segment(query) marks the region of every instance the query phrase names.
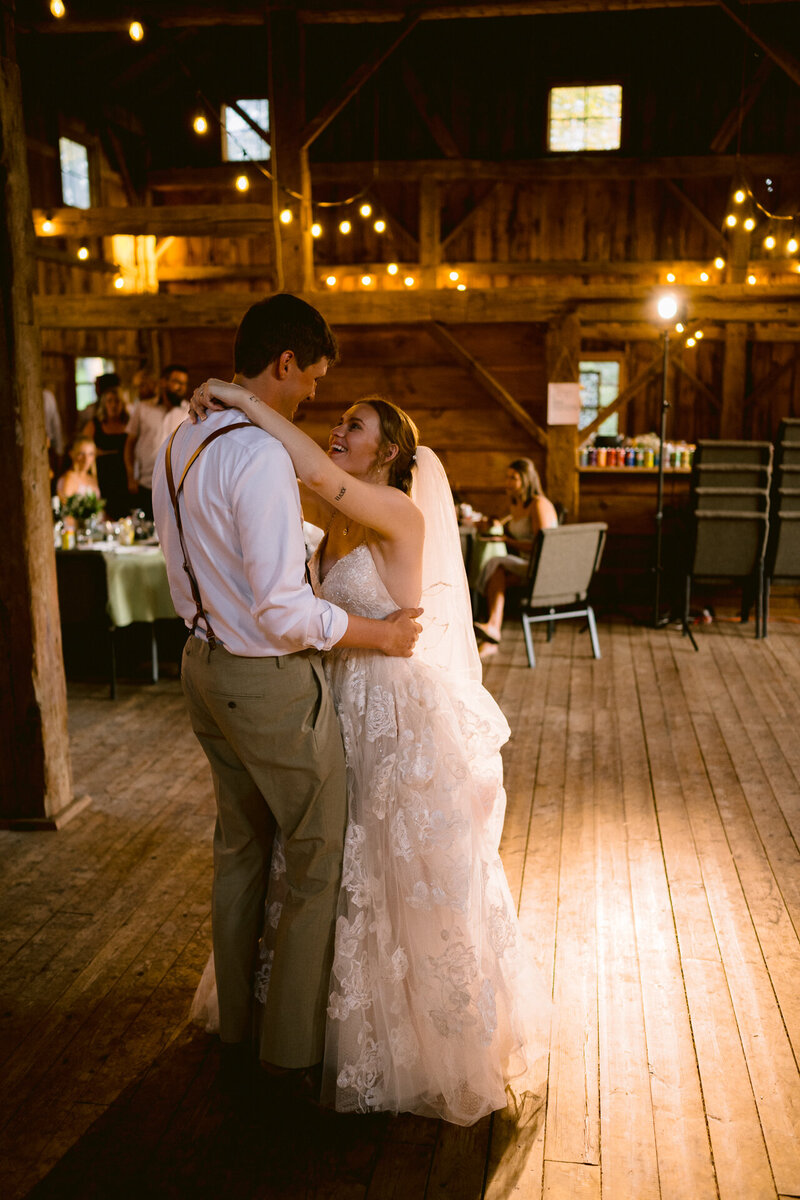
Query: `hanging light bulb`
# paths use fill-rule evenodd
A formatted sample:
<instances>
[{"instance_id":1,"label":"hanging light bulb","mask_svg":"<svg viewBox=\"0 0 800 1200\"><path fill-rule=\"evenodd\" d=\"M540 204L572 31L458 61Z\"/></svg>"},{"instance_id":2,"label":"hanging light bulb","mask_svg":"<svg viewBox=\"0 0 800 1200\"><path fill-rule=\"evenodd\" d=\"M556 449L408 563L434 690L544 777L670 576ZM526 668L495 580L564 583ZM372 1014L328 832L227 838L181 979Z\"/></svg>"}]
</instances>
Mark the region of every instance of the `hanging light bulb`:
<instances>
[{"instance_id":1,"label":"hanging light bulb","mask_svg":"<svg viewBox=\"0 0 800 1200\"><path fill-rule=\"evenodd\" d=\"M208 129L208 123L204 115L198 113L193 120L193 129L197 134L202 135L206 133Z\"/></svg>"},{"instance_id":2,"label":"hanging light bulb","mask_svg":"<svg viewBox=\"0 0 800 1200\"><path fill-rule=\"evenodd\" d=\"M245 175L239 175L236 180L235 187L241 192L245 192L248 190L250 185L248 177Z\"/></svg>"},{"instance_id":3,"label":"hanging light bulb","mask_svg":"<svg viewBox=\"0 0 800 1200\"><path fill-rule=\"evenodd\" d=\"M322 224L318 223L314 223L311 227L311 233L312 237L317 238L321 237L323 232Z\"/></svg>"},{"instance_id":4,"label":"hanging light bulb","mask_svg":"<svg viewBox=\"0 0 800 1200\"><path fill-rule=\"evenodd\" d=\"M741 189L737 189L733 196L734 203L741 204L746 200L746 192Z\"/></svg>"},{"instance_id":5,"label":"hanging light bulb","mask_svg":"<svg viewBox=\"0 0 800 1200\"><path fill-rule=\"evenodd\" d=\"M114 279L113 282L115 289L120 290L124 288L125 284L124 280L121 274L117 274Z\"/></svg>"},{"instance_id":6,"label":"hanging light bulb","mask_svg":"<svg viewBox=\"0 0 800 1200\"><path fill-rule=\"evenodd\" d=\"M344 235L348 235L351 231L351 223L347 220L342 220L339 225L339 231Z\"/></svg>"},{"instance_id":7,"label":"hanging light bulb","mask_svg":"<svg viewBox=\"0 0 800 1200\"><path fill-rule=\"evenodd\" d=\"M380 234L386 231L386 223L383 219L379 219L374 222L373 227L375 231Z\"/></svg>"},{"instance_id":8,"label":"hanging light bulb","mask_svg":"<svg viewBox=\"0 0 800 1200\"><path fill-rule=\"evenodd\" d=\"M459 273L455 270L451 270L449 273L449 279L454 282L457 282L459 278Z\"/></svg>"},{"instance_id":9,"label":"hanging light bulb","mask_svg":"<svg viewBox=\"0 0 800 1200\"><path fill-rule=\"evenodd\" d=\"M368 218L372 212L372 208L370 204L365 202L360 205L359 211L360 215L364 218Z\"/></svg>"},{"instance_id":10,"label":"hanging light bulb","mask_svg":"<svg viewBox=\"0 0 800 1200\"><path fill-rule=\"evenodd\" d=\"M747 217L744 222L744 227L748 232L753 230L756 224L755 219L751 217Z\"/></svg>"},{"instance_id":11,"label":"hanging light bulb","mask_svg":"<svg viewBox=\"0 0 800 1200\"><path fill-rule=\"evenodd\" d=\"M77 252L77 256L79 260L84 261L88 259L90 253L88 247L82 245Z\"/></svg>"},{"instance_id":12,"label":"hanging light bulb","mask_svg":"<svg viewBox=\"0 0 800 1200\"><path fill-rule=\"evenodd\" d=\"M66 10L62 0L51 0L49 7L52 15L57 18L61 18L65 16Z\"/></svg>"},{"instance_id":13,"label":"hanging light bulb","mask_svg":"<svg viewBox=\"0 0 800 1200\"><path fill-rule=\"evenodd\" d=\"M404 280L405 286L410 287L414 286L415 280L413 276L407 276Z\"/></svg>"},{"instance_id":14,"label":"hanging light bulb","mask_svg":"<svg viewBox=\"0 0 800 1200\"><path fill-rule=\"evenodd\" d=\"M696 330L694 334L695 339L700 340L703 338L704 334L702 330Z\"/></svg>"},{"instance_id":15,"label":"hanging light bulb","mask_svg":"<svg viewBox=\"0 0 800 1200\"><path fill-rule=\"evenodd\" d=\"M725 223L729 228L734 228L737 224L737 216L731 213L726 216Z\"/></svg>"},{"instance_id":16,"label":"hanging light bulb","mask_svg":"<svg viewBox=\"0 0 800 1200\"><path fill-rule=\"evenodd\" d=\"M466 290L466 285L463 283L458 283L457 286L457 290L462 291Z\"/></svg>"},{"instance_id":17,"label":"hanging light bulb","mask_svg":"<svg viewBox=\"0 0 800 1200\"><path fill-rule=\"evenodd\" d=\"M680 333L684 332L685 327L682 322L678 322L675 326L676 332Z\"/></svg>"},{"instance_id":18,"label":"hanging light bulb","mask_svg":"<svg viewBox=\"0 0 800 1200\"><path fill-rule=\"evenodd\" d=\"M706 282L709 280L709 276L707 272L703 271L705 272L701 272L700 277L701 282Z\"/></svg>"},{"instance_id":19,"label":"hanging light bulb","mask_svg":"<svg viewBox=\"0 0 800 1200\"><path fill-rule=\"evenodd\" d=\"M55 229L55 225L50 217L46 217L42 224L41 229L43 233L48 234L52 233Z\"/></svg>"},{"instance_id":20,"label":"hanging light bulb","mask_svg":"<svg viewBox=\"0 0 800 1200\"><path fill-rule=\"evenodd\" d=\"M756 275L752 274L747 277L747 283L750 285L755 285L757 281Z\"/></svg>"},{"instance_id":21,"label":"hanging light bulb","mask_svg":"<svg viewBox=\"0 0 800 1200\"><path fill-rule=\"evenodd\" d=\"M793 237L787 243L786 249L788 253L793 254L798 250L798 240Z\"/></svg>"},{"instance_id":22,"label":"hanging light bulb","mask_svg":"<svg viewBox=\"0 0 800 1200\"><path fill-rule=\"evenodd\" d=\"M676 279L676 275L672 272L668 272L666 277L667 283L674 283Z\"/></svg>"},{"instance_id":23,"label":"hanging light bulb","mask_svg":"<svg viewBox=\"0 0 800 1200\"><path fill-rule=\"evenodd\" d=\"M291 209L287 208L281 210L279 217L280 222L285 225L291 224L293 217Z\"/></svg>"},{"instance_id":24,"label":"hanging light bulb","mask_svg":"<svg viewBox=\"0 0 800 1200\"><path fill-rule=\"evenodd\" d=\"M392 262L388 264L387 269L388 274L393 276L398 273L399 268L397 263Z\"/></svg>"},{"instance_id":25,"label":"hanging light bulb","mask_svg":"<svg viewBox=\"0 0 800 1200\"><path fill-rule=\"evenodd\" d=\"M335 286L337 280L335 275L328 275L325 281L328 286L331 287Z\"/></svg>"},{"instance_id":26,"label":"hanging light bulb","mask_svg":"<svg viewBox=\"0 0 800 1200\"><path fill-rule=\"evenodd\" d=\"M770 250L774 249L776 244L776 240L774 236L768 235L764 240L764 245L765 249Z\"/></svg>"},{"instance_id":27,"label":"hanging light bulb","mask_svg":"<svg viewBox=\"0 0 800 1200\"><path fill-rule=\"evenodd\" d=\"M695 338L691 337L689 337L686 341L686 346L690 348L694 346L695 344Z\"/></svg>"},{"instance_id":28,"label":"hanging light bulb","mask_svg":"<svg viewBox=\"0 0 800 1200\"><path fill-rule=\"evenodd\" d=\"M361 277L361 284L365 287L369 287L372 283L372 277L366 273L365 275Z\"/></svg>"},{"instance_id":29,"label":"hanging light bulb","mask_svg":"<svg viewBox=\"0 0 800 1200\"><path fill-rule=\"evenodd\" d=\"M142 40L144 36L144 29L142 25L139 21L133 21L130 25L128 31L130 38L136 42L138 42Z\"/></svg>"},{"instance_id":30,"label":"hanging light bulb","mask_svg":"<svg viewBox=\"0 0 800 1200\"><path fill-rule=\"evenodd\" d=\"M725 259L721 257L717 257L714 261L714 266L719 270L723 270L726 264Z\"/></svg>"}]
</instances>

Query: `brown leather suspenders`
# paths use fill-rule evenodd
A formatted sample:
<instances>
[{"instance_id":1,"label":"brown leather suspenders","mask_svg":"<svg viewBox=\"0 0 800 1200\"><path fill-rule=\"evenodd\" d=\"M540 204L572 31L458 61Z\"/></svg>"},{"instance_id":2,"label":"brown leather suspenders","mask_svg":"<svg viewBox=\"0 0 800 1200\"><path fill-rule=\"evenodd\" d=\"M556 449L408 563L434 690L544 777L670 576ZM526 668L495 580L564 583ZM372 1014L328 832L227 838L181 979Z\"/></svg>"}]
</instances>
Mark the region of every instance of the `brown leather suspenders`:
<instances>
[{"instance_id":1,"label":"brown leather suspenders","mask_svg":"<svg viewBox=\"0 0 800 1200\"><path fill-rule=\"evenodd\" d=\"M177 487L174 482L171 458L172 445L177 429L172 433L167 446L165 460L166 476L184 560L183 567L188 577L196 610L191 627L191 633L195 633L198 623L202 617L205 624L208 643L211 650L215 648L217 641L207 615L204 610L198 584L190 563L184 536L179 505L179 499L188 472L203 450L218 437L240 428L253 427L251 422L243 421L217 430L208 436L194 452L186 464Z\"/></svg>"}]
</instances>

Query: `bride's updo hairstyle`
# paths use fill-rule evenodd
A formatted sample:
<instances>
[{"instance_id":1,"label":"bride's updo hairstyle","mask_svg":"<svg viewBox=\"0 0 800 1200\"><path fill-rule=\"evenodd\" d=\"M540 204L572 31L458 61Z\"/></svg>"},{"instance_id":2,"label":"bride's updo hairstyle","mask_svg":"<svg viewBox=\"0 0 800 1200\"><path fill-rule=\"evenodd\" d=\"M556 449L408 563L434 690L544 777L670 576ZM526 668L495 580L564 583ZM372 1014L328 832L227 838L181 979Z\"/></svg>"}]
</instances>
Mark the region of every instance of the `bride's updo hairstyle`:
<instances>
[{"instance_id":1,"label":"bride's updo hairstyle","mask_svg":"<svg viewBox=\"0 0 800 1200\"><path fill-rule=\"evenodd\" d=\"M381 441L378 453L380 458L382 449L390 445L397 445L398 453L389 464L389 473L388 484L399 489L408 495L411 491L412 479L412 469L419 440L419 432L414 422L402 409L379 396L370 396L362 397L359 402L370 405L378 415L381 431Z\"/></svg>"}]
</instances>

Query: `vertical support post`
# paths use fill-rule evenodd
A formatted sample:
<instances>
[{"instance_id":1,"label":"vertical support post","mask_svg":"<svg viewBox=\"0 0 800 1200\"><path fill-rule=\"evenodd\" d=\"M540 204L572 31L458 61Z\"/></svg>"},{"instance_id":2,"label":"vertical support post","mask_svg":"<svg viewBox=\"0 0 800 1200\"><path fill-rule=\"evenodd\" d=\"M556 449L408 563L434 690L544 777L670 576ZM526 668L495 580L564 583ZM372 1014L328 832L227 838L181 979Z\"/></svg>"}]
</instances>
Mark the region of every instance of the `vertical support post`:
<instances>
[{"instance_id":1,"label":"vertical support post","mask_svg":"<svg viewBox=\"0 0 800 1200\"><path fill-rule=\"evenodd\" d=\"M419 218L421 282L423 289L434 289L437 285L437 269L441 260L441 217L439 187L438 181L427 176L422 179L420 186L420 214Z\"/></svg>"},{"instance_id":2,"label":"vertical support post","mask_svg":"<svg viewBox=\"0 0 800 1200\"><path fill-rule=\"evenodd\" d=\"M305 124L304 85L304 50L303 27L295 11L270 11L268 16L269 72L268 88L270 117L273 226L275 245L276 280L278 289L298 293L312 291L314 287L313 266L311 184L307 150L303 147L302 136ZM280 213L285 208L291 209L293 220L288 224L281 224Z\"/></svg>"},{"instance_id":3,"label":"vertical support post","mask_svg":"<svg viewBox=\"0 0 800 1200\"><path fill-rule=\"evenodd\" d=\"M737 439L743 436L743 414L746 389L747 325L742 322L728 322L725 327L723 371L722 372L722 394L720 416L720 439Z\"/></svg>"},{"instance_id":4,"label":"vertical support post","mask_svg":"<svg viewBox=\"0 0 800 1200\"><path fill-rule=\"evenodd\" d=\"M552 503L560 503L567 512L569 521L579 520L579 478L577 466L577 426L567 425L548 425L549 440L546 473L546 492ZM549 322L546 347L548 382L579 382L581 341L580 320L574 312Z\"/></svg>"},{"instance_id":5,"label":"vertical support post","mask_svg":"<svg viewBox=\"0 0 800 1200\"><path fill-rule=\"evenodd\" d=\"M663 568L663 510L665 459L664 448L666 437L666 417L669 406L668 399L669 335L669 330L665 328L662 333L663 343L663 352L661 394L661 412L659 442L659 464L657 480L657 502L655 518L656 530L655 578L654 597L653 627L658 629L663 623L661 613L661 587Z\"/></svg>"},{"instance_id":6,"label":"vertical support post","mask_svg":"<svg viewBox=\"0 0 800 1200\"><path fill-rule=\"evenodd\" d=\"M33 312L34 250L20 79L16 63L7 55L13 52L14 18L5 3L0 11L0 305L0 493L3 511L3 548L0 557L0 827L55 829L89 800L73 803L67 724L66 690L63 667L42 395L40 342Z\"/></svg>"}]
</instances>

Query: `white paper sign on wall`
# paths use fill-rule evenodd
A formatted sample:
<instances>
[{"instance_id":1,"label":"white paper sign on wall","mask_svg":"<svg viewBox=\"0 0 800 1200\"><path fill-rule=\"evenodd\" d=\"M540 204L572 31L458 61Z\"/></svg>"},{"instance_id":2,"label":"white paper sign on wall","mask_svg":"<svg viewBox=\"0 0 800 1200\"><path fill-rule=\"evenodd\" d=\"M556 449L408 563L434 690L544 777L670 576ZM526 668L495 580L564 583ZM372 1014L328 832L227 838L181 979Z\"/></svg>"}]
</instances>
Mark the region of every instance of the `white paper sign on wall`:
<instances>
[{"instance_id":1,"label":"white paper sign on wall","mask_svg":"<svg viewBox=\"0 0 800 1200\"><path fill-rule=\"evenodd\" d=\"M567 382L559 383L550 382L548 386L548 402L547 421L549 425L577 425L579 421L581 403L580 394L580 384Z\"/></svg>"}]
</instances>

